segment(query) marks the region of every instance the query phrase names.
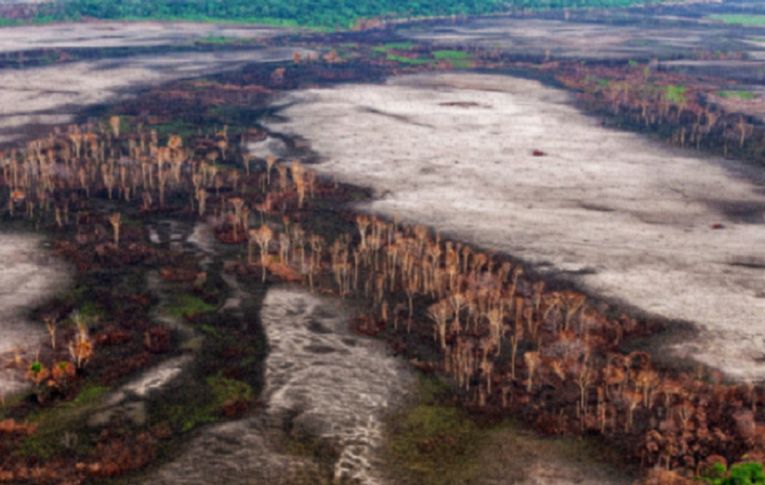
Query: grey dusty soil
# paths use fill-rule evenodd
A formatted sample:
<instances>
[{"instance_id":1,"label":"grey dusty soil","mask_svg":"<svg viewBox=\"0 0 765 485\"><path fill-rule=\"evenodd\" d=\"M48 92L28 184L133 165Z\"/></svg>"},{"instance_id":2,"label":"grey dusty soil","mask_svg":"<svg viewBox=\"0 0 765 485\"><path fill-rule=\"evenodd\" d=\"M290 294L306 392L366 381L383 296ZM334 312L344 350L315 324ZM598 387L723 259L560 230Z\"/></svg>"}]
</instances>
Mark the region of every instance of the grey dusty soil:
<instances>
[{"instance_id":1,"label":"grey dusty soil","mask_svg":"<svg viewBox=\"0 0 765 485\"><path fill-rule=\"evenodd\" d=\"M431 42L442 48L480 48L522 57L533 56L538 59L625 62L632 60L644 63L653 62L656 69L681 72L696 77L713 76L724 89L749 91L757 95L757 99L738 104L734 110L765 118L765 41L765 27L743 27L714 20L714 14L735 13L742 15L764 15L763 3L728 2L727 8L714 3L666 6L660 9L630 10L593 9L565 14L552 12L532 18L522 16L474 18L454 23L400 27L399 32L402 36L418 41ZM729 108L730 100L714 99Z\"/></svg>"},{"instance_id":2,"label":"grey dusty soil","mask_svg":"<svg viewBox=\"0 0 765 485\"><path fill-rule=\"evenodd\" d=\"M63 263L51 256L42 244L42 238L33 234L0 232L0 397L7 396L26 387L25 379L21 370L6 366L18 355L27 360L33 358L38 349L47 344L45 326L40 322L32 322L26 317L29 311L66 287L69 275L69 271Z\"/></svg>"},{"instance_id":3,"label":"grey dusty soil","mask_svg":"<svg viewBox=\"0 0 765 485\"><path fill-rule=\"evenodd\" d=\"M171 48L187 45L210 36L260 39L275 35L281 30L266 28L255 28L201 24L140 22L136 23L94 23L4 28L0 29L0 53L39 49L99 47L157 47L154 53L110 58L107 51L98 59L19 69L3 69L0 73L0 143L17 140L28 135L30 127L49 126L67 123L90 106L119 100L139 89L178 79L198 77L236 68L246 63L283 61L291 58L295 48L287 47L265 47L254 44L249 48L239 49L184 52L172 52Z\"/></svg>"},{"instance_id":4,"label":"grey dusty soil","mask_svg":"<svg viewBox=\"0 0 765 485\"><path fill-rule=\"evenodd\" d=\"M389 354L384 343L352 334L348 327L349 314L338 299L313 295L301 288L281 286L269 289L260 312L270 349L266 362L265 389L263 395L264 412L250 418L206 428L191 441L179 457L148 478L144 483L183 484L212 483L221 480L231 484L262 483L314 484L321 480L318 465L309 457L290 452L289 440L323 443L325 449L337 449L337 457L331 464L333 479L340 483L381 483L382 470L378 453L382 438L382 417L401 399L412 384L412 375L405 362Z\"/></svg>"},{"instance_id":5,"label":"grey dusty soil","mask_svg":"<svg viewBox=\"0 0 765 485\"><path fill-rule=\"evenodd\" d=\"M765 331L761 323L765 308L765 230L765 194L744 166L671 149L636 135L608 129L572 108L569 94L532 81L503 76L468 74L441 74L396 78L384 85L351 85L293 93L282 100L286 121L270 123L274 130L305 137L325 161L317 166L320 173L375 189L377 197L362 209L422 224L491 249L505 251L534 263L541 270L564 275L599 295L618 300L657 316L694 322L702 329L697 339L672 347L676 355L699 360L741 380L765 378ZM532 156L533 150L542 150L547 156Z\"/></svg>"},{"instance_id":6,"label":"grey dusty soil","mask_svg":"<svg viewBox=\"0 0 765 485\"><path fill-rule=\"evenodd\" d=\"M414 28L402 31L406 36L422 41L432 41L438 44L454 46L469 45L527 55L545 55L546 51L554 58L612 59L651 58L654 54L676 55L709 43L725 33L725 29L698 26L694 28L678 29L632 25L614 27L610 25L592 22L574 22L561 20L500 17L472 20L464 24L421 30Z\"/></svg>"},{"instance_id":7,"label":"grey dusty soil","mask_svg":"<svg viewBox=\"0 0 765 485\"><path fill-rule=\"evenodd\" d=\"M38 49L139 47L156 46L173 46L188 45L200 40L211 37L222 37L253 40L264 39L285 31L281 29L262 26L246 26L206 23L162 22L86 22L84 23L61 23L39 26L4 27L0 29L0 52L17 52Z\"/></svg>"}]
</instances>

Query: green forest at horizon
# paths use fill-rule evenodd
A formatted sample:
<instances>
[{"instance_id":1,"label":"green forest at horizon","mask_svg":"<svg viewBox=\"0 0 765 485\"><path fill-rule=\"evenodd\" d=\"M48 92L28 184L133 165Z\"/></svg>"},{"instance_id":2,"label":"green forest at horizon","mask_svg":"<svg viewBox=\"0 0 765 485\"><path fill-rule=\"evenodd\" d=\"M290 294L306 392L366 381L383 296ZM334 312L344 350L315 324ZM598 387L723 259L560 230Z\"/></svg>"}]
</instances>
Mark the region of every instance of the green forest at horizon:
<instances>
[{"instance_id":1,"label":"green forest at horizon","mask_svg":"<svg viewBox=\"0 0 765 485\"><path fill-rule=\"evenodd\" d=\"M227 21L327 28L348 28L360 19L369 18L425 17L451 15L475 15L496 13L520 9L543 9L605 7L624 7L655 3L660 0L419 0L411 1L389 0L159 0L63 0L40 7L36 21L79 20L85 18L107 19L111 20L124 19L186 20L195 21Z\"/></svg>"}]
</instances>

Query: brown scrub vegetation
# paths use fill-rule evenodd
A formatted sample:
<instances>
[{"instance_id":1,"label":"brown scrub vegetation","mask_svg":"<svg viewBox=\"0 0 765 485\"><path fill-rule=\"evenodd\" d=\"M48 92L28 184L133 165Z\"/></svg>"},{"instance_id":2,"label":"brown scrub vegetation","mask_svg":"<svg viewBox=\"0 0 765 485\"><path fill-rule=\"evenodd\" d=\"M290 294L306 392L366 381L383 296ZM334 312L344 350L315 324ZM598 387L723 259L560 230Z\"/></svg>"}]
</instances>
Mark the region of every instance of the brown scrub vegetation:
<instances>
[{"instance_id":1,"label":"brown scrub vegetation","mask_svg":"<svg viewBox=\"0 0 765 485\"><path fill-rule=\"evenodd\" d=\"M178 135L162 136L154 129L124 126L120 117L111 117L107 123L74 126L0 154L0 201L8 217L29 219L44 227L76 233L74 241L59 241L56 248L84 270L100 265L118 266L159 259L113 205L134 205L144 214L175 211L213 221L219 241L247 246L246 255L234 269L241 275L254 274L262 281L281 279L300 281L316 291L332 292L365 302L370 310L360 330L387 338L398 351L453 381L465 404L480 411L521 416L546 433L597 434L649 470L659 483L697 475L715 456L731 463L745 459L761 461L765 454L765 393L760 385L728 384L713 372L688 373L657 368L648 353L623 351L624 340L647 331L648 325L577 292L546 285L517 262L437 235L424 226L410 226L364 214L349 214L343 231L317 230L313 206L334 199L343 188L317 177L308 165L271 156L261 160L239 152L242 145L226 130L184 138ZM574 68L558 70L562 83L584 92L587 100L648 127L673 126L672 140L680 146L702 146L714 139L723 140L725 150L744 150L759 138L757 126L744 116L728 116L701 102L702 96L695 88L679 89L682 79L656 73L648 85L644 69L607 71L602 76L621 80L597 83L592 70ZM92 459L68 468L54 461L32 468L24 460L3 465L0 481L80 482L88 477L116 476L151 462L163 429L136 435L104 432ZM62 399L71 398L80 374L99 361L99 347L125 344L132 334L124 328L105 328L91 336L85 323L63 333L54 318L45 320L55 360L24 362L34 386L64 389ZM111 371L125 374L147 365L151 354L169 351L167 330L139 327L141 352ZM206 98L204 105L231 99L248 101L269 91L261 86L236 86L198 81L219 99ZM20 436L35 434L34 424L0 420L0 451L13 450ZM277 85L295 83L292 70L316 68L302 58L298 67L278 68L264 77ZM168 96L194 105L199 95L180 90ZM171 268L162 277L172 281L183 272ZM96 211L100 204L109 204L108 210ZM278 258L270 248L278 242Z\"/></svg>"},{"instance_id":2,"label":"brown scrub vegetation","mask_svg":"<svg viewBox=\"0 0 765 485\"><path fill-rule=\"evenodd\" d=\"M2 159L2 195L8 215L32 218L47 225L78 225L82 241L92 240L100 227L81 223L92 216L86 209L93 198L108 199L112 182L108 174L119 174L113 184L124 203L136 202L147 213L181 203L189 214L204 214L202 199L212 211L219 240L236 245L247 240L248 256L239 271L246 273L259 264L261 280L280 276L299 279L311 287L366 301L372 310L368 320L401 350L415 356L424 348L432 347L438 356L433 362L440 372L454 380L466 404L481 410L520 415L548 433L599 434L647 468L661 467L691 478L711 456L723 456L729 463L765 454L765 395L761 386L726 384L713 374L676 372L655 368L648 353L621 351L624 339L646 330L644 325L627 315L615 313L577 292L552 288L527 273L521 264L441 237L420 226L412 227L366 215L351 215L346 230L332 235L313 233L306 213L313 203L337 191L336 185L316 178L307 166L270 159L249 175L232 166L209 162L204 138L191 141L170 137L164 145L153 130L141 130L119 133L95 125L74 128L28 144L26 150L6 153ZM79 324L68 345L74 369L83 369L95 352L85 324ZM143 251L133 242L118 247L120 218L111 213L114 247L97 246L96 254L114 261L129 262L131 251ZM111 475L130 466L84 464L77 469L93 476ZM36 364L30 376L38 386L47 381L51 371ZM143 443L140 437L113 439L103 450ZM262 222L252 227L248 207L262 213ZM219 151L222 162L236 147L235 143ZM272 166L278 169L279 183L269 183ZM279 257L271 257L270 243L279 242ZM408 318L406 327L396 324L399 310ZM66 367L57 368L61 379L72 378ZM148 349L154 348L155 335L146 335ZM259 246L260 261L254 259L254 245ZM57 213L72 214L67 224ZM150 458L138 454L141 464Z\"/></svg>"}]
</instances>

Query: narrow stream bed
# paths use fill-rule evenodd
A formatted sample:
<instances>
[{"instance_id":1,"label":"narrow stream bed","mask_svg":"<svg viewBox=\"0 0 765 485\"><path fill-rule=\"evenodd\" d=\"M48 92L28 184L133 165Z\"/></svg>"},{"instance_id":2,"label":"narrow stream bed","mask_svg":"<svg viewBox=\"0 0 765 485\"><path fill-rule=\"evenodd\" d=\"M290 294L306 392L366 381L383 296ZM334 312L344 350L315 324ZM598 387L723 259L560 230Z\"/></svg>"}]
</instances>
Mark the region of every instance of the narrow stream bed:
<instances>
[{"instance_id":1,"label":"narrow stream bed","mask_svg":"<svg viewBox=\"0 0 765 485\"><path fill-rule=\"evenodd\" d=\"M297 287L277 286L268 291L261 312L261 318L271 347L266 364L266 386L263 397L264 412L245 419L209 427L200 433L177 460L164 466L147 483L293 483L315 483L326 479L313 457L294 452L303 443L314 443L319 447L333 450L333 475L336 480L350 479L366 483L380 483L382 479L381 461L378 454L382 441L382 417L405 393L413 378L403 362L389 355L383 343L354 335L348 329L348 315L342 304L334 298L319 297Z\"/></svg>"}]
</instances>

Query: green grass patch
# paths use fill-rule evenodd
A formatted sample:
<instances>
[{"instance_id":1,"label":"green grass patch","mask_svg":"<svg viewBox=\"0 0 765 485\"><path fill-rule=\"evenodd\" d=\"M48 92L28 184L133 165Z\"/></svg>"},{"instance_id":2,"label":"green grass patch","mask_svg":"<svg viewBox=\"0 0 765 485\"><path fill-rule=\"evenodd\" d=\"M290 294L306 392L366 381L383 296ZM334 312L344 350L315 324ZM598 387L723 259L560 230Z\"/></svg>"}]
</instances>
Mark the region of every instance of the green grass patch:
<instances>
[{"instance_id":1,"label":"green grass patch","mask_svg":"<svg viewBox=\"0 0 765 485\"><path fill-rule=\"evenodd\" d=\"M598 88L602 89L606 89L610 86L611 82L611 80L610 79L602 78L597 78L596 81Z\"/></svg>"},{"instance_id":2,"label":"green grass patch","mask_svg":"<svg viewBox=\"0 0 765 485\"><path fill-rule=\"evenodd\" d=\"M94 321L99 319L105 315L105 313L101 306L97 302L91 301L87 301L79 307L79 315L87 321Z\"/></svg>"},{"instance_id":3,"label":"green grass patch","mask_svg":"<svg viewBox=\"0 0 765 485\"><path fill-rule=\"evenodd\" d=\"M218 421L219 417L213 413L211 409L207 406L196 406L193 402L186 405L174 406L169 407L168 411L170 423L175 429L185 433L190 431L202 425L212 423Z\"/></svg>"},{"instance_id":4,"label":"green grass patch","mask_svg":"<svg viewBox=\"0 0 765 485\"><path fill-rule=\"evenodd\" d=\"M416 58L412 58L395 54L388 54L387 60L407 65L424 65L431 64L433 61L430 59Z\"/></svg>"},{"instance_id":5,"label":"green grass patch","mask_svg":"<svg viewBox=\"0 0 765 485\"><path fill-rule=\"evenodd\" d=\"M13 394L9 396L5 396L3 401L0 404L0 421L9 417L9 414L15 407L21 405L25 400L30 398L29 391L25 392L20 392Z\"/></svg>"},{"instance_id":6,"label":"green grass patch","mask_svg":"<svg viewBox=\"0 0 765 485\"><path fill-rule=\"evenodd\" d=\"M749 91L741 90L724 90L717 93L720 97L727 99L734 99L738 100L747 101L753 100L757 97L753 92Z\"/></svg>"},{"instance_id":7,"label":"green grass patch","mask_svg":"<svg viewBox=\"0 0 765 485\"><path fill-rule=\"evenodd\" d=\"M413 49L415 44L412 42L394 42L390 43L387 43L380 46L373 47L372 51L379 53L386 53L392 50L404 51Z\"/></svg>"},{"instance_id":8,"label":"green grass patch","mask_svg":"<svg viewBox=\"0 0 765 485\"><path fill-rule=\"evenodd\" d=\"M148 126L151 128L156 129L158 134L161 138L165 138L171 135L178 135L184 138L184 139L192 136L196 134L199 126L180 120Z\"/></svg>"},{"instance_id":9,"label":"green grass patch","mask_svg":"<svg viewBox=\"0 0 765 485\"><path fill-rule=\"evenodd\" d=\"M687 90L685 86L679 85L669 85L664 87L664 95L667 100L671 102L676 104L680 104L685 103L686 99L686 94Z\"/></svg>"},{"instance_id":10,"label":"green grass patch","mask_svg":"<svg viewBox=\"0 0 765 485\"><path fill-rule=\"evenodd\" d=\"M205 381L205 386L199 389L198 394L184 405L177 405L168 407L167 412L170 423L175 428L183 432L188 432L199 426L220 420L223 408L229 404L237 402L250 402L254 397L253 387L242 381L216 376L210 376Z\"/></svg>"},{"instance_id":11,"label":"green grass patch","mask_svg":"<svg viewBox=\"0 0 765 485\"><path fill-rule=\"evenodd\" d=\"M217 45L221 46L232 45L240 45L253 44L261 40L257 38L223 36L209 35L195 40L196 44L201 45Z\"/></svg>"},{"instance_id":12,"label":"green grass patch","mask_svg":"<svg viewBox=\"0 0 765 485\"><path fill-rule=\"evenodd\" d=\"M482 439L482 431L464 410L444 402L450 391L443 383L433 378L421 376L419 381L416 404L406 408L390 418L387 439L388 460L391 467L418 484L451 484L466 483L475 472L473 458L479 450L479 444Z\"/></svg>"},{"instance_id":13,"label":"green grass patch","mask_svg":"<svg viewBox=\"0 0 765 485\"><path fill-rule=\"evenodd\" d=\"M538 436L512 419L498 419L478 413L472 415L454 403L454 390L445 383L431 377L420 376L413 403L388 418L386 425L385 455L386 465L393 472L392 481L408 485L452 485L490 481L517 483L538 477L528 475L533 470L528 467L540 456L547 457L551 462L579 468L585 473L588 468L596 467L603 477L635 479L635 469L622 461L621 450L605 446L593 438L554 438Z\"/></svg>"},{"instance_id":14,"label":"green grass patch","mask_svg":"<svg viewBox=\"0 0 765 485\"><path fill-rule=\"evenodd\" d=\"M725 23L730 25L751 26L758 27L765 26L765 15L737 14L715 14L705 17L708 19Z\"/></svg>"},{"instance_id":15,"label":"green grass patch","mask_svg":"<svg viewBox=\"0 0 765 485\"><path fill-rule=\"evenodd\" d=\"M167 313L175 318L192 317L205 313L214 311L216 307L208 303L196 296L189 294L180 294L175 297L173 303L167 307Z\"/></svg>"},{"instance_id":16,"label":"green grass patch","mask_svg":"<svg viewBox=\"0 0 765 485\"><path fill-rule=\"evenodd\" d=\"M432 53L435 60L442 61L448 61L454 69L464 69L472 67L473 63L473 56L467 52L456 50L437 50Z\"/></svg>"},{"instance_id":17,"label":"green grass patch","mask_svg":"<svg viewBox=\"0 0 765 485\"><path fill-rule=\"evenodd\" d=\"M598 89L605 89L609 87L611 83L611 80L606 78L602 78L594 76L587 76L585 79L585 83L594 87Z\"/></svg>"},{"instance_id":18,"label":"green grass patch","mask_svg":"<svg viewBox=\"0 0 765 485\"><path fill-rule=\"evenodd\" d=\"M408 474L416 478L416 483L429 484L464 483L464 479L472 474L470 458L474 456L481 437L478 427L458 408L436 404L420 404L408 410L397 418L390 446L396 465Z\"/></svg>"},{"instance_id":19,"label":"green grass patch","mask_svg":"<svg viewBox=\"0 0 765 485\"><path fill-rule=\"evenodd\" d=\"M39 15L35 17L30 19L14 19L10 18L0 17L0 28L5 27L12 27L16 26L33 24L34 25L42 25L54 22L57 20L54 16L46 15Z\"/></svg>"},{"instance_id":20,"label":"green grass patch","mask_svg":"<svg viewBox=\"0 0 765 485\"><path fill-rule=\"evenodd\" d=\"M216 376L208 377L206 381L212 392L214 406L220 409L229 402L242 401L252 401L254 394L252 387L248 384L242 381Z\"/></svg>"},{"instance_id":21,"label":"green grass patch","mask_svg":"<svg viewBox=\"0 0 765 485\"><path fill-rule=\"evenodd\" d=\"M466 52L457 50L435 50L432 54L435 59L440 60L461 60L472 59L472 55Z\"/></svg>"},{"instance_id":22,"label":"green grass patch","mask_svg":"<svg viewBox=\"0 0 765 485\"><path fill-rule=\"evenodd\" d=\"M210 35L196 40L196 43L200 44L209 45L228 45L240 43L242 39L231 37Z\"/></svg>"},{"instance_id":23,"label":"green grass patch","mask_svg":"<svg viewBox=\"0 0 765 485\"><path fill-rule=\"evenodd\" d=\"M29 417L29 421L37 425L38 429L36 433L26 438L20 446L19 451L22 455L44 459L48 458L64 450L65 446L63 438L67 432L74 433L82 428L79 424L85 420L92 411L98 407L109 388L93 384L87 384L80 392L76 398L70 401L61 403L49 408L44 408L34 413Z\"/></svg>"},{"instance_id":24,"label":"green grass patch","mask_svg":"<svg viewBox=\"0 0 765 485\"><path fill-rule=\"evenodd\" d=\"M205 334L211 337L219 339L223 337L221 333L213 326L209 324L203 324L198 326L199 329Z\"/></svg>"},{"instance_id":25,"label":"green grass patch","mask_svg":"<svg viewBox=\"0 0 765 485\"><path fill-rule=\"evenodd\" d=\"M765 485L765 475L762 464L754 462L745 462L732 465L728 470L722 463L716 463L703 472L700 478L703 483L709 485Z\"/></svg>"},{"instance_id":26,"label":"green grass patch","mask_svg":"<svg viewBox=\"0 0 765 485\"><path fill-rule=\"evenodd\" d=\"M473 67L473 63L472 60L452 60L448 62L451 64L452 68L459 69L467 69Z\"/></svg>"}]
</instances>

